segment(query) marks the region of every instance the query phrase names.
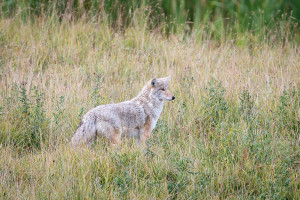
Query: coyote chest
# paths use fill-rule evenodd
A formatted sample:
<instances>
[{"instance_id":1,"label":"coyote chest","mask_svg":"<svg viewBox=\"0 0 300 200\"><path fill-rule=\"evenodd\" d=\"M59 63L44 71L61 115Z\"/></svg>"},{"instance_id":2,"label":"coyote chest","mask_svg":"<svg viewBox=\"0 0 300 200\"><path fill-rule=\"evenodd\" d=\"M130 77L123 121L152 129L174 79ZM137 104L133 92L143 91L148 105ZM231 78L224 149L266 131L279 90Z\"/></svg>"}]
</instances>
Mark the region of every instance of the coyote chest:
<instances>
[{"instance_id":1,"label":"coyote chest","mask_svg":"<svg viewBox=\"0 0 300 200\"><path fill-rule=\"evenodd\" d=\"M139 101L135 101L131 102L130 101L128 102L129 106L125 106L121 104L122 108L117 114L120 119L121 124L122 128L121 127L122 133L122 137L134 137L139 138L141 133L146 125L150 122L150 132L154 129L156 125L163 108L163 102L160 102L154 106L152 103L146 103L146 104Z\"/></svg>"},{"instance_id":2,"label":"coyote chest","mask_svg":"<svg viewBox=\"0 0 300 200\"><path fill-rule=\"evenodd\" d=\"M154 115L152 120L151 123L151 132L155 127L156 125L160 115L163 109L163 103L162 101L161 105L157 106L153 111L154 111Z\"/></svg>"}]
</instances>

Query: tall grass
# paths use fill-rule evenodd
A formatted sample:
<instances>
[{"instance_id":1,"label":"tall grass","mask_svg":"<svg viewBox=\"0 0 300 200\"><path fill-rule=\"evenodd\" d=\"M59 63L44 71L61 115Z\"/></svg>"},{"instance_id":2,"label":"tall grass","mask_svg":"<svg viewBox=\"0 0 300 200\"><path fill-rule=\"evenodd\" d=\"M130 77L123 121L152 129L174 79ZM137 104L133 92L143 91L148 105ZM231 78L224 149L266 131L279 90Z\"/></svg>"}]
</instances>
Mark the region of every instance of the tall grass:
<instances>
[{"instance_id":1,"label":"tall grass","mask_svg":"<svg viewBox=\"0 0 300 200\"><path fill-rule=\"evenodd\" d=\"M81 19L67 24L47 18L37 18L26 23L17 17L8 19L0 18L0 199L80 198L113 199L257 199L299 199L299 135L300 107L299 72L300 60L298 43L283 34L272 41L249 40L248 45L242 45L226 39L218 42L198 38L193 31L189 37L171 34L168 38L157 32L151 32L139 25L129 27L124 33L115 31L106 23ZM176 101L166 103L153 135L144 149L136 148L132 140L124 140L118 149L112 149L104 139L98 139L96 144L90 149L72 149L67 145L83 114L96 105L123 101L136 96L145 83L153 77L161 77L169 74L173 76L169 87L176 97ZM283 30L288 33L292 30Z\"/></svg>"},{"instance_id":2,"label":"tall grass","mask_svg":"<svg viewBox=\"0 0 300 200\"><path fill-rule=\"evenodd\" d=\"M300 3L296 0L281 1L275 0L249 1L224 0L220 1L180 0L113 0L69 0L59 1L55 0L51 1L45 0L5 0L0 3L2 16L7 17L19 17L25 21L38 19L36 17L50 17L59 19L59 21L85 19L104 22L115 29L124 31L128 27L141 23L150 30L158 30L167 35L171 33L184 33L188 34L194 31L200 34L198 37L204 36L219 41L229 37L232 39L238 38L239 35L249 32L252 38L264 39L278 35L281 29L293 30L290 34L295 32L299 33L298 23L300 19Z\"/></svg>"}]
</instances>

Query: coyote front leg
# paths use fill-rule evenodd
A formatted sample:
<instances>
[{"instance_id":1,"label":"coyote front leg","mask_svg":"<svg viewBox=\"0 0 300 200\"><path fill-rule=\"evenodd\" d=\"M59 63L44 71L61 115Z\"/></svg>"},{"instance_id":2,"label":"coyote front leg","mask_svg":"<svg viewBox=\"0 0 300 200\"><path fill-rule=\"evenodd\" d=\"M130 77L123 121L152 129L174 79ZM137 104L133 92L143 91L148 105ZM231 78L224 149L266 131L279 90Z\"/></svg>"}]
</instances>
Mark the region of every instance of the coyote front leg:
<instances>
[{"instance_id":1,"label":"coyote front leg","mask_svg":"<svg viewBox=\"0 0 300 200\"><path fill-rule=\"evenodd\" d=\"M151 134L151 120L149 116L148 116L144 125L141 129L140 132L140 137L138 141L137 140L137 144L141 144L145 145L147 140L150 138Z\"/></svg>"},{"instance_id":2,"label":"coyote front leg","mask_svg":"<svg viewBox=\"0 0 300 200\"><path fill-rule=\"evenodd\" d=\"M115 129L113 129L111 137L111 141L112 147L117 146L119 146L121 139L121 135L119 130Z\"/></svg>"}]
</instances>

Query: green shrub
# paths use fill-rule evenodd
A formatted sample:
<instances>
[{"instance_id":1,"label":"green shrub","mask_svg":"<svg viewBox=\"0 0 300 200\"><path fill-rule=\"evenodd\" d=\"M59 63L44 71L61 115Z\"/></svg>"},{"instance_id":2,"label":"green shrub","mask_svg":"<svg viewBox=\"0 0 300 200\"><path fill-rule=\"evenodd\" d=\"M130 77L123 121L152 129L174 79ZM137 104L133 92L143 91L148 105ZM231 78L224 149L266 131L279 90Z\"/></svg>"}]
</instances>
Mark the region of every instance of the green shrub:
<instances>
[{"instance_id":1,"label":"green shrub","mask_svg":"<svg viewBox=\"0 0 300 200\"><path fill-rule=\"evenodd\" d=\"M300 115L299 111L300 107L300 92L297 88L293 87L288 90L284 90L282 94L279 98L279 105L277 108L276 112L278 117L277 120L277 124L280 130L285 129L292 134L296 140L298 136L299 138L300 126Z\"/></svg>"},{"instance_id":2,"label":"green shrub","mask_svg":"<svg viewBox=\"0 0 300 200\"><path fill-rule=\"evenodd\" d=\"M2 136L1 142L5 144L9 144L21 149L33 150L34 149L41 149L41 147L47 143L47 134L49 131L49 120L46 116L46 111L44 107L44 93L40 91L38 87L34 86L28 91L23 83L19 88L19 93L16 112L16 118L11 118L10 124L13 128L9 130L11 132L1 132Z\"/></svg>"},{"instance_id":3,"label":"green shrub","mask_svg":"<svg viewBox=\"0 0 300 200\"><path fill-rule=\"evenodd\" d=\"M224 119L225 121L226 114L228 110L228 104L226 101L224 96L225 90L221 83L213 79L211 79L208 84L208 87L204 89L206 93L203 100L202 114L200 115L203 115L203 124L205 127L216 128Z\"/></svg>"}]
</instances>

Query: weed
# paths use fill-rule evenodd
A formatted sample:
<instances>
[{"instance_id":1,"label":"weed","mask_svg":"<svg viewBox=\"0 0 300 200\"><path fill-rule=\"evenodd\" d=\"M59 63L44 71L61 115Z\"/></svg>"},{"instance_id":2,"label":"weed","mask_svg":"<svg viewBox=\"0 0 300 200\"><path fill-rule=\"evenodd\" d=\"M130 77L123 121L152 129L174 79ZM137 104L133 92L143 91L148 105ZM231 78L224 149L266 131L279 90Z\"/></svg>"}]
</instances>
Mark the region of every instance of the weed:
<instances>
[{"instance_id":1,"label":"weed","mask_svg":"<svg viewBox=\"0 0 300 200\"><path fill-rule=\"evenodd\" d=\"M207 93L203 101L203 122L205 127L209 127L214 128L218 125L224 120L225 120L226 114L228 110L228 104L226 101L224 96L225 90L222 85L221 82L219 82L213 79L211 79L208 84L208 88L204 88Z\"/></svg>"},{"instance_id":2,"label":"weed","mask_svg":"<svg viewBox=\"0 0 300 200\"><path fill-rule=\"evenodd\" d=\"M116 192L121 194L121 196L126 195L128 192L133 186L133 179L125 170L122 175L114 178L113 182L117 187L115 189Z\"/></svg>"},{"instance_id":3,"label":"weed","mask_svg":"<svg viewBox=\"0 0 300 200\"><path fill-rule=\"evenodd\" d=\"M277 112L278 117L279 121L277 122L279 126L280 129L286 129L292 134L295 139L300 135L296 134L299 133L300 129L300 118L299 114L300 106L300 91L294 87L288 90L284 90L282 94L279 98L279 105L276 112Z\"/></svg>"},{"instance_id":4,"label":"weed","mask_svg":"<svg viewBox=\"0 0 300 200\"><path fill-rule=\"evenodd\" d=\"M3 116L3 106L0 106L0 120Z\"/></svg>"},{"instance_id":5,"label":"weed","mask_svg":"<svg viewBox=\"0 0 300 200\"><path fill-rule=\"evenodd\" d=\"M58 102L57 100L55 112L53 112L53 118L54 122L56 125L59 124L59 123L64 117L65 108L64 107L65 97L64 96L60 96Z\"/></svg>"},{"instance_id":6,"label":"weed","mask_svg":"<svg viewBox=\"0 0 300 200\"><path fill-rule=\"evenodd\" d=\"M102 74L95 74L94 78L93 80L95 84L93 88L92 94L92 98L94 102L94 105L92 106L96 106L100 104L100 98L101 100L100 91L103 77Z\"/></svg>"},{"instance_id":7,"label":"weed","mask_svg":"<svg viewBox=\"0 0 300 200\"><path fill-rule=\"evenodd\" d=\"M240 103L239 107L239 111L241 114L243 118L247 123L248 129L250 135L248 136L254 137L253 135L256 129L258 128L259 122L258 118L258 114L255 108L254 99L252 95L250 94L248 90L244 89L241 93L240 98L239 96Z\"/></svg>"},{"instance_id":8,"label":"weed","mask_svg":"<svg viewBox=\"0 0 300 200\"><path fill-rule=\"evenodd\" d=\"M78 121L80 121L85 113L85 111L84 107L80 107L80 111L78 115Z\"/></svg>"},{"instance_id":9,"label":"weed","mask_svg":"<svg viewBox=\"0 0 300 200\"><path fill-rule=\"evenodd\" d=\"M11 132L2 142L6 144L10 144L19 148L20 149L40 149L45 144L46 140L46 134L48 127L49 122L46 116L46 112L44 108L44 93L40 91L37 86L33 86L30 91L27 91L25 84L22 84L19 89L19 96L18 98L19 102L18 111L19 109L18 119L10 122L16 126L21 128L15 132ZM27 95L29 92L30 96Z\"/></svg>"},{"instance_id":10,"label":"weed","mask_svg":"<svg viewBox=\"0 0 300 200\"><path fill-rule=\"evenodd\" d=\"M168 171L166 177L166 178L168 181L168 186L167 186L169 194L170 195L172 199L174 199L178 198L179 194L185 189L190 182L184 174L177 174L171 171Z\"/></svg>"},{"instance_id":11,"label":"weed","mask_svg":"<svg viewBox=\"0 0 300 200\"><path fill-rule=\"evenodd\" d=\"M25 87L26 84L24 83L22 83L19 91L20 97L19 95L19 100L21 103L20 107L19 107L24 116L28 116L30 113L29 114L30 105L30 101L27 96L27 89Z\"/></svg>"},{"instance_id":12,"label":"weed","mask_svg":"<svg viewBox=\"0 0 300 200\"><path fill-rule=\"evenodd\" d=\"M45 136L47 128L44 126L48 126L48 122L45 114L46 112L44 108L44 93L40 92L39 88L35 85L32 89L34 93L32 97L34 98L34 100L31 105L32 105L31 110L29 121L30 133L30 141L32 141L32 145L31 143L28 147L33 146L37 148L41 148L41 147L45 142L46 137Z\"/></svg>"},{"instance_id":13,"label":"weed","mask_svg":"<svg viewBox=\"0 0 300 200\"><path fill-rule=\"evenodd\" d=\"M239 96L240 102L240 112L241 112L244 119L245 120L248 122L251 122L253 120L254 116L254 100L252 96L251 95L248 90L244 89L242 92L240 98Z\"/></svg>"}]
</instances>

